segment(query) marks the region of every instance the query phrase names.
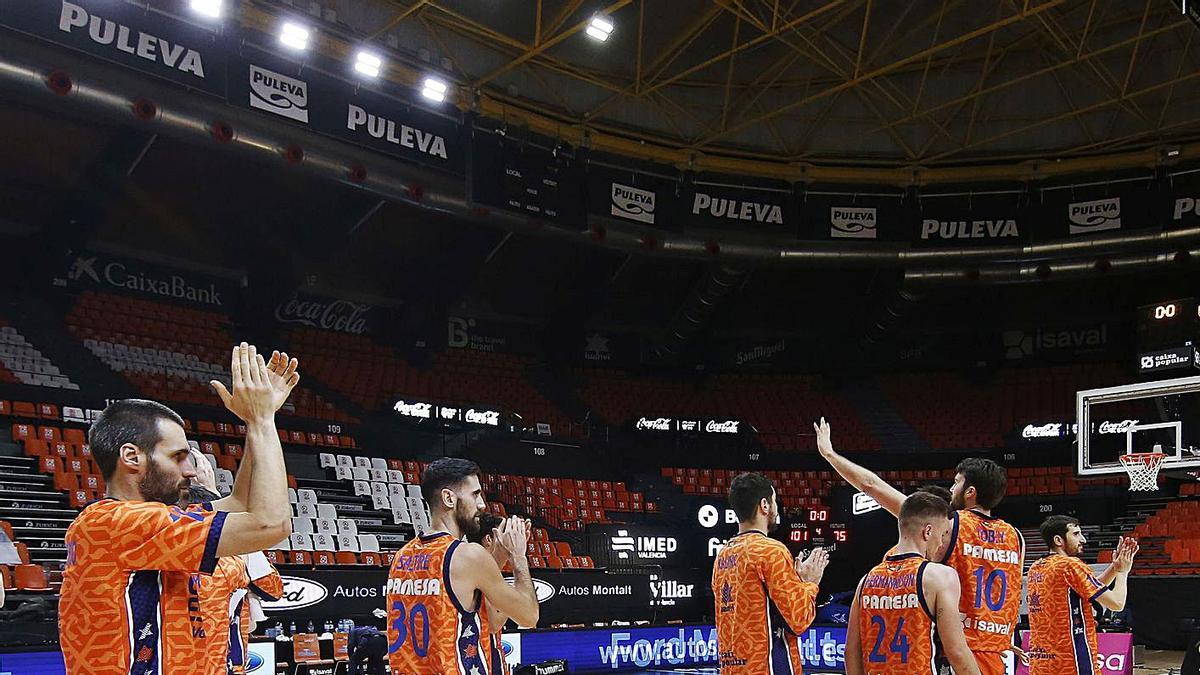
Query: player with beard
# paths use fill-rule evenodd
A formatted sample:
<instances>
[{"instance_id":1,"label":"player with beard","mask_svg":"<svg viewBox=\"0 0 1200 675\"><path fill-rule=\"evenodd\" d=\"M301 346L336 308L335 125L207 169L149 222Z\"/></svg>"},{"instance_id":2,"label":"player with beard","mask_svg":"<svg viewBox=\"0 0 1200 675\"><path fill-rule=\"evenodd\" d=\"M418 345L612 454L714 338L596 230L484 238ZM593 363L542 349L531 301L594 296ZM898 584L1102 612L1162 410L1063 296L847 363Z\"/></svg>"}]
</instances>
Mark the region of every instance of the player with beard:
<instances>
[{"instance_id":1,"label":"player with beard","mask_svg":"<svg viewBox=\"0 0 1200 675\"><path fill-rule=\"evenodd\" d=\"M815 601L828 559L827 553L821 548L814 549L806 561L802 551L793 561L784 543L767 536L778 527L779 515L775 488L769 479L758 473L743 473L734 478L729 487L729 502L739 520L739 531L719 553L713 565L712 588L714 593L719 668L726 675L769 675L775 673L800 674L802 666L798 636L806 631L815 618ZM782 617L782 640L777 638L772 616Z\"/></svg>"},{"instance_id":2,"label":"player with beard","mask_svg":"<svg viewBox=\"0 0 1200 675\"><path fill-rule=\"evenodd\" d=\"M1089 675L1101 673L1095 620L1089 603L1096 602L1110 610L1119 611L1124 608L1127 595L1127 578L1140 545L1133 538L1121 537L1110 566L1097 578L1090 567L1079 558L1086 540L1076 519L1065 516L1050 516L1040 526L1040 532L1051 553L1036 562L1029 568L1028 597L1030 629L1030 675Z\"/></svg>"},{"instance_id":3,"label":"player with beard","mask_svg":"<svg viewBox=\"0 0 1200 675\"><path fill-rule=\"evenodd\" d=\"M494 664L485 613L485 602L524 626L536 626L539 611L526 556L528 533L523 520L517 517L506 518L492 533L511 561L515 584L507 584L493 555L480 545L463 541L463 536L478 533L485 503L479 479L480 469L475 463L459 458L442 458L431 463L422 474L421 491L431 513L431 531L407 543L394 557L386 589L389 663L392 672L410 675L457 673L491 675Z\"/></svg>"},{"instance_id":4,"label":"player with beard","mask_svg":"<svg viewBox=\"0 0 1200 675\"><path fill-rule=\"evenodd\" d=\"M966 640L983 675L1003 675L1009 671L1006 653L1019 654L1013 643L1020 608L1025 542L1019 530L991 513L1004 497L1006 489L1006 473L1003 467L987 458L967 458L957 465L954 485L951 490L952 525L943 556L935 561L953 568L958 575L961 589L960 606ZM830 425L822 418L815 428L819 453L849 483L874 499L887 511L898 516L906 496L874 473L836 453L832 446Z\"/></svg>"},{"instance_id":5,"label":"player with beard","mask_svg":"<svg viewBox=\"0 0 1200 675\"><path fill-rule=\"evenodd\" d=\"M253 346L243 343L232 350L232 392L216 380L212 384L225 406L246 424L246 457L253 457L253 471L239 470L231 495L212 503L210 508L179 508L196 473L180 416L160 403L135 399L115 401L104 410L89 429L89 444L108 486L107 498L88 506L75 518L66 535L67 561L60 601L60 641L68 675L128 675L133 672L205 675L208 631L198 598L199 576L212 574L219 558L262 550L289 536L291 527L285 464L274 416L298 382L297 362L276 351L268 365Z\"/></svg>"},{"instance_id":6,"label":"player with beard","mask_svg":"<svg viewBox=\"0 0 1200 675\"><path fill-rule=\"evenodd\" d=\"M493 675L510 675L511 669L503 655L502 633L508 618L489 601L486 605L485 623L491 644L493 663ZM489 513L482 513L480 517L480 528L476 533L467 535L467 540L480 545L492 555L502 571L508 563L508 554L498 541L494 533L501 525L503 521L500 517ZM532 526L530 521L524 520L527 539Z\"/></svg>"}]
</instances>

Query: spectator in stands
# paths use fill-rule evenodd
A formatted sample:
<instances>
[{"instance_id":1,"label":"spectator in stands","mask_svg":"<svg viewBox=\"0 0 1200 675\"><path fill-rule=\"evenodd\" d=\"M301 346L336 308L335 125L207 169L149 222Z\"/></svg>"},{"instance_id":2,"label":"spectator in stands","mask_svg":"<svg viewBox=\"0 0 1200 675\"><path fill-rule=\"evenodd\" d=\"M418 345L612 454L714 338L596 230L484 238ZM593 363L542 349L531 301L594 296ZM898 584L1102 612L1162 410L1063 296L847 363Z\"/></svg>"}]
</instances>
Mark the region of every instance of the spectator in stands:
<instances>
[{"instance_id":1,"label":"spectator in stands","mask_svg":"<svg viewBox=\"0 0 1200 675\"><path fill-rule=\"evenodd\" d=\"M291 534L286 470L274 417L300 379L296 360L276 352L268 364L253 346L243 343L233 349L231 363L232 386L211 382L225 406L247 425L246 455L230 496L212 503L211 508L195 507L184 510L178 506L196 474L180 415L156 402L133 399L113 402L96 420L89 431L89 443L108 487L108 497L83 509L66 534L68 556L60 603L60 639L68 675L127 675L131 672L168 672L174 675L206 675L207 626L199 609L199 575L211 575L220 557L260 551Z\"/></svg>"}]
</instances>

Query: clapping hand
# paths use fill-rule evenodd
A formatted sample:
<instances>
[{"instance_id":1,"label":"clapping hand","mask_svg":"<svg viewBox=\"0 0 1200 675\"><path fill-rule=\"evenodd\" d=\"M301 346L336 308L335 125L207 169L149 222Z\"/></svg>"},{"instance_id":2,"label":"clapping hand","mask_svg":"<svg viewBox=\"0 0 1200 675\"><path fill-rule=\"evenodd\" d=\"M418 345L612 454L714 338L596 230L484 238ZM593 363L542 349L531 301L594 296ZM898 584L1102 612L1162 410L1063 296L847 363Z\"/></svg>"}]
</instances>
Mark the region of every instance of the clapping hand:
<instances>
[{"instance_id":1,"label":"clapping hand","mask_svg":"<svg viewBox=\"0 0 1200 675\"><path fill-rule=\"evenodd\" d=\"M822 579L829 560L827 551L821 547L817 547L810 553L806 560L803 550L798 554L795 560L795 570L803 581L818 584Z\"/></svg>"}]
</instances>

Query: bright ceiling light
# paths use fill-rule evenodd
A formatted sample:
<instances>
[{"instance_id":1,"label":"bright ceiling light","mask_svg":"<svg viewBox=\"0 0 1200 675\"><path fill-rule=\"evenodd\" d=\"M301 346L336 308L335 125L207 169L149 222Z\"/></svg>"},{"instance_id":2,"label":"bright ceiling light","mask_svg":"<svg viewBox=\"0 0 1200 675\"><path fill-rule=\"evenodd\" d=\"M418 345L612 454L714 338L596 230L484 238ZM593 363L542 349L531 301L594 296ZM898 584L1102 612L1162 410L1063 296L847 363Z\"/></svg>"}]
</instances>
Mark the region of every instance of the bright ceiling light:
<instances>
[{"instance_id":1,"label":"bright ceiling light","mask_svg":"<svg viewBox=\"0 0 1200 675\"><path fill-rule=\"evenodd\" d=\"M282 27L280 35L280 42L286 46L294 49L301 50L307 49L310 32L308 28L292 22L285 22Z\"/></svg>"},{"instance_id":2,"label":"bright ceiling light","mask_svg":"<svg viewBox=\"0 0 1200 675\"><path fill-rule=\"evenodd\" d=\"M359 51L356 58L355 71L373 78L379 76L382 65L382 59L375 54L367 51Z\"/></svg>"},{"instance_id":3,"label":"bright ceiling light","mask_svg":"<svg viewBox=\"0 0 1200 675\"><path fill-rule=\"evenodd\" d=\"M193 11L204 16L215 19L220 18L222 13L222 0L191 0L190 5Z\"/></svg>"},{"instance_id":4,"label":"bright ceiling light","mask_svg":"<svg viewBox=\"0 0 1200 675\"><path fill-rule=\"evenodd\" d=\"M594 16L585 31L585 34L598 41L603 42L607 40L613 31L615 26L609 18L601 15Z\"/></svg>"},{"instance_id":5,"label":"bright ceiling light","mask_svg":"<svg viewBox=\"0 0 1200 675\"><path fill-rule=\"evenodd\" d=\"M448 88L446 83L436 78L429 77L424 80L421 94L426 98L435 102L441 102L445 100Z\"/></svg>"}]
</instances>

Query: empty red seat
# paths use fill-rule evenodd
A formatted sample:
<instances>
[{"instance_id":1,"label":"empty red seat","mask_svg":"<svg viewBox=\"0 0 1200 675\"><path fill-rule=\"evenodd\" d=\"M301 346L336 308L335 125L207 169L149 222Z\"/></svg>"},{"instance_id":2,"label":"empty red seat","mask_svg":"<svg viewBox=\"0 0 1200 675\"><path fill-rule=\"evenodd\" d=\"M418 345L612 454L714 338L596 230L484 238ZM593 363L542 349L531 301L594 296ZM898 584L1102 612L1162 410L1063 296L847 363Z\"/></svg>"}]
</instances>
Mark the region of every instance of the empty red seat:
<instances>
[{"instance_id":1,"label":"empty red seat","mask_svg":"<svg viewBox=\"0 0 1200 675\"><path fill-rule=\"evenodd\" d=\"M45 570L39 565L33 564L23 564L17 566L13 572L14 584L18 590L33 592L43 592L51 590L47 578Z\"/></svg>"},{"instance_id":2,"label":"empty red seat","mask_svg":"<svg viewBox=\"0 0 1200 675\"><path fill-rule=\"evenodd\" d=\"M359 563L355 553L348 551L340 551L336 553L335 558L337 564L344 565L355 565Z\"/></svg>"}]
</instances>

